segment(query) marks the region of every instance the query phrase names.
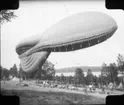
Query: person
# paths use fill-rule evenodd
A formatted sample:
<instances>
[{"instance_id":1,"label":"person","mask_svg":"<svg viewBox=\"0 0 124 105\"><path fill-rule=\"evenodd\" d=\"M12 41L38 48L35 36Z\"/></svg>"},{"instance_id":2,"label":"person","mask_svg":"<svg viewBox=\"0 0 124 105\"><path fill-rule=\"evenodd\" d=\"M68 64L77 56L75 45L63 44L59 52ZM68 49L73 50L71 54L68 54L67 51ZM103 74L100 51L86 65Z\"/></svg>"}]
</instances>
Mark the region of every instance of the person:
<instances>
[{"instance_id":1,"label":"person","mask_svg":"<svg viewBox=\"0 0 124 105\"><path fill-rule=\"evenodd\" d=\"M96 88L94 84L92 88L95 93L96 89Z\"/></svg>"},{"instance_id":2,"label":"person","mask_svg":"<svg viewBox=\"0 0 124 105\"><path fill-rule=\"evenodd\" d=\"M103 85L102 88L102 92L105 93L105 87L107 86Z\"/></svg>"},{"instance_id":3,"label":"person","mask_svg":"<svg viewBox=\"0 0 124 105\"><path fill-rule=\"evenodd\" d=\"M93 85L89 85L90 92L92 93L92 89Z\"/></svg>"},{"instance_id":4,"label":"person","mask_svg":"<svg viewBox=\"0 0 124 105\"><path fill-rule=\"evenodd\" d=\"M86 84L84 87L84 92L87 93L88 93Z\"/></svg>"},{"instance_id":5,"label":"person","mask_svg":"<svg viewBox=\"0 0 124 105\"><path fill-rule=\"evenodd\" d=\"M110 93L113 93L113 85L114 87L113 83L110 83L109 89L110 87Z\"/></svg>"},{"instance_id":6,"label":"person","mask_svg":"<svg viewBox=\"0 0 124 105\"><path fill-rule=\"evenodd\" d=\"M108 85L109 90L108 94L113 93L114 85L112 82Z\"/></svg>"},{"instance_id":7,"label":"person","mask_svg":"<svg viewBox=\"0 0 124 105\"><path fill-rule=\"evenodd\" d=\"M5 76L3 77L4 83L5 85L6 80Z\"/></svg>"}]
</instances>

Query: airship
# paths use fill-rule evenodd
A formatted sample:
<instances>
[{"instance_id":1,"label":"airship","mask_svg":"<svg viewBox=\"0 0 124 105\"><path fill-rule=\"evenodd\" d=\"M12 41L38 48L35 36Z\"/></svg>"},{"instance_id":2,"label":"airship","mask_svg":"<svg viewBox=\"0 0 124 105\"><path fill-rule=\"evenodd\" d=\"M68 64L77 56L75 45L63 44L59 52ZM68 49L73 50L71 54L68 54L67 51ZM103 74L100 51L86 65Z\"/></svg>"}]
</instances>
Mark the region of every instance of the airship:
<instances>
[{"instance_id":1,"label":"airship","mask_svg":"<svg viewBox=\"0 0 124 105\"><path fill-rule=\"evenodd\" d=\"M16 51L19 56L19 58L21 62L21 66L24 72L30 73L33 72L37 70L37 67L41 67L44 63L52 51L53 52L66 52L78 50L90 47L105 41L111 37L114 34L118 27L117 24L114 19L110 16L104 13L98 12L92 12L88 11L88 12L73 14L59 21L50 27L42 33L38 35L35 35L23 40L17 44L16 49Z\"/></svg>"}]
</instances>

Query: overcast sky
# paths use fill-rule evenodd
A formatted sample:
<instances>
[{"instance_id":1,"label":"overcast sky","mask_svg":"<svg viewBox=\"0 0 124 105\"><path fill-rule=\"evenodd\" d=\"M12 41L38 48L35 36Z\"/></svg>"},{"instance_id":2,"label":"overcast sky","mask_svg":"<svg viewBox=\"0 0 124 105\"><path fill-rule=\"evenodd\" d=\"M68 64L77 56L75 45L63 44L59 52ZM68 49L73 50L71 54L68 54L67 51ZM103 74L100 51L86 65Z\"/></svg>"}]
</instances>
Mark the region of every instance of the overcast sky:
<instances>
[{"instance_id":1,"label":"overcast sky","mask_svg":"<svg viewBox=\"0 0 124 105\"><path fill-rule=\"evenodd\" d=\"M60 68L74 66L101 66L103 62L107 63L108 64L112 62L116 62L118 53L124 55L124 12L121 10L106 10L104 2L100 1L100 2L97 1L93 2L89 1L89 2L78 1L68 2L47 2L43 1L45 2L20 2L20 6L18 10L15 11L15 13L18 17L16 19L12 19L12 21L5 24L1 26L1 65L4 67L8 68L12 67L14 63L18 66L19 66L20 61L16 52L15 51L15 47L18 43L21 40L30 36L35 35L40 33L41 34L48 28L54 24L58 21L72 14L87 11L96 11L103 12L109 15L114 18L118 25L118 28L114 35L111 38L104 42L89 48L79 50L71 52L60 53L51 53L48 59L50 61L54 64L55 64L55 68Z\"/></svg>"}]
</instances>

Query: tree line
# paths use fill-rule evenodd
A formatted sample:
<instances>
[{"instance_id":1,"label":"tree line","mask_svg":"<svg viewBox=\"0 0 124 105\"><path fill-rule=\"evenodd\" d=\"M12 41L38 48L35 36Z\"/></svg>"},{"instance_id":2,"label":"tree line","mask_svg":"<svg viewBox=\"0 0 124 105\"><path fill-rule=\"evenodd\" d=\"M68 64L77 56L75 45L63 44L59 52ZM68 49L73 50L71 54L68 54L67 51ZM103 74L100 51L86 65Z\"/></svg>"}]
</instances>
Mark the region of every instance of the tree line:
<instances>
[{"instance_id":1,"label":"tree line","mask_svg":"<svg viewBox=\"0 0 124 105\"><path fill-rule=\"evenodd\" d=\"M63 75L62 73L61 76L56 76L56 80L60 81L64 83L71 83L77 85L88 85L93 84L97 86L100 85L106 85L106 86L110 84L108 83L112 83L118 85L121 83L124 85L124 57L120 54L118 54L117 61L117 63L111 63L108 65L105 63L102 64L101 73L98 77L94 75L93 74L91 69L88 69L86 76L84 75L84 71L80 68L76 68L74 75L75 76L68 76L68 77ZM123 75L119 77L118 74L119 74Z\"/></svg>"},{"instance_id":2,"label":"tree line","mask_svg":"<svg viewBox=\"0 0 124 105\"><path fill-rule=\"evenodd\" d=\"M64 76L62 72L61 76L55 76L55 80L59 81L65 84L69 84L82 85L90 85L91 84L98 85L98 84L100 81L98 77L94 75L93 74L91 69L88 69L87 74L85 77L84 72L81 68L76 68L74 75L75 76Z\"/></svg>"},{"instance_id":3,"label":"tree line","mask_svg":"<svg viewBox=\"0 0 124 105\"><path fill-rule=\"evenodd\" d=\"M88 85L93 84L97 86L100 85L108 85L111 81L114 84L120 85L119 84L121 81L124 85L124 57L122 55L118 54L117 61L117 63L111 63L108 65L105 63L102 64L101 73L98 77L94 75L93 74L91 69L88 69L87 74L85 77L84 72L81 68L76 68L74 75L75 76L64 76L62 73L61 76L55 76L55 71L54 64L48 61L46 61L42 67L38 68L35 72L30 74L23 71L20 64L19 70L17 70L17 67L15 63L9 70L0 66L0 73L1 71L0 79L10 79L10 77L11 75L11 78L16 77L21 78L23 80L27 80L34 79L38 81L41 80L47 80L58 81L65 84L85 85ZM122 77L118 77L118 74L122 74Z\"/></svg>"},{"instance_id":4,"label":"tree line","mask_svg":"<svg viewBox=\"0 0 124 105\"><path fill-rule=\"evenodd\" d=\"M0 66L0 73L1 73L0 77L1 81L3 79L9 79L7 80L14 78L14 77L21 78L23 80L28 80L32 79L39 80L47 80L45 79L49 80L53 80L55 75L55 70L54 66L51 62L47 61L46 61L42 67L36 68L38 69L34 72L30 74L31 73L28 73L24 72L22 68L21 67L21 63L19 66L19 70L17 70L17 68L16 64L12 65L14 66L12 67L8 70L9 69L3 68L4 67Z\"/></svg>"}]
</instances>

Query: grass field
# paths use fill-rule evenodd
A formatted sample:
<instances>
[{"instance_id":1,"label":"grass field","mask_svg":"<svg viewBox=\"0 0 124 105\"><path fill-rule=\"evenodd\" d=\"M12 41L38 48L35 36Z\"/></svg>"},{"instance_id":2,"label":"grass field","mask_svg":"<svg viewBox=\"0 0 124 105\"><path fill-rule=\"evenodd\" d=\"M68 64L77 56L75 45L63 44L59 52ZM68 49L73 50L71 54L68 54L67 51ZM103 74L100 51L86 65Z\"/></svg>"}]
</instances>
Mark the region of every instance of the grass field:
<instances>
[{"instance_id":1,"label":"grass field","mask_svg":"<svg viewBox=\"0 0 124 105\"><path fill-rule=\"evenodd\" d=\"M7 95L16 95L20 97L20 105L79 105L94 104L105 104L105 100L103 98L99 98L87 95L84 95L72 93L58 92L50 92L52 91L44 92L39 91L25 90L2 90L2 94Z\"/></svg>"}]
</instances>

